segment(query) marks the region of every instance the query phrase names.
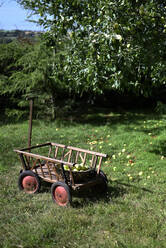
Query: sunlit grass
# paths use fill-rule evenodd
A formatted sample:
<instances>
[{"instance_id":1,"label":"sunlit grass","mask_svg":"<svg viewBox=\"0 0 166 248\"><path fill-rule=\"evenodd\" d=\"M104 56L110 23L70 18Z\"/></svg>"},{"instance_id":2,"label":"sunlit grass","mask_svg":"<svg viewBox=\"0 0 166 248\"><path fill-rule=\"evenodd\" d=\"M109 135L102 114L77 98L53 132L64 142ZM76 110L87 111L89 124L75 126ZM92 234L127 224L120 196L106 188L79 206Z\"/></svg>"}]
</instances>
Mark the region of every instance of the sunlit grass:
<instances>
[{"instance_id":1,"label":"sunlit grass","mask_svg":"<svg viewBox=\"0 0 166 248\"><path fill-rule=\"evenodd\" d=\"M26 195L18 190L17 182L20 169L21 168L19 159L12 149L27 147L28 121L15 124L8 124L0 126L0 239L0 247L25 247L29 248L34 247L103 247L125 247L130 248L141 247L165 247L166 213L165 209L166 199L165 182L166 184L166 131L165 116L158 116L150 114L134 113L115 113L111 112L95 114L92 112L87 116L83 114L77 122L67 123L34 121L33 126L33 133L32 144L37 144L49 141L93 150L108 154L108 158L102 163L102 169L107 175L109 181L108 193L106 197L99 196L94 193L90 196L86 195L80 198L75 196L73 198L73 207L65 208L56 207L52 201L49 187L43 187L41 193L37 195Z\"/></svg>"}]
</instances>

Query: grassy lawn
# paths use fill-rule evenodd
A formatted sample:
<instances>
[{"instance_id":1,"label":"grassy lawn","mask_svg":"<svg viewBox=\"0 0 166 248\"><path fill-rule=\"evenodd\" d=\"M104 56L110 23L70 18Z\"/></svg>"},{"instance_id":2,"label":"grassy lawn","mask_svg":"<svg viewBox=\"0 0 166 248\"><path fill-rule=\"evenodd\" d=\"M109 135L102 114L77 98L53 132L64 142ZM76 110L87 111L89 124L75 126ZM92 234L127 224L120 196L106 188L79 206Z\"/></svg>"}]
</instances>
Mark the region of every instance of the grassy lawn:
<instances>
[{"instance_id":1,"label":"grassy lawn","mask_svg":"<svg viewBox=\"0 0 166 248\"><path fill-rule=\"evenodd\" d=\"M106 174L109 180L108 191L106 197L94 193L83 197L73 196L73 207L64 208L56 206L52 201L49 187L43 186L41 193L34 195L28 195L19 191L17 184L19 173L21 167L18 155L13 152L13 149L27 147L28 121L17 123L4 124L0 121L0 247L7 248L13 247L28 248L44 248L48 247L71 248L92 247L97 248L102 247L141 248L145 247L149 248L159 248L166 247L166 242L165 238L166 232L166 192L165 188L166 180L166 115L159 116L151 113L131 112L117 113L113 112L96 110L63 123L55 122L34 121L33 128L33 135L32 144L43 143L50 141L59 143L93 150L108 154L108 158L102 163L102 169Z\"/></svg>"}]
</instances>

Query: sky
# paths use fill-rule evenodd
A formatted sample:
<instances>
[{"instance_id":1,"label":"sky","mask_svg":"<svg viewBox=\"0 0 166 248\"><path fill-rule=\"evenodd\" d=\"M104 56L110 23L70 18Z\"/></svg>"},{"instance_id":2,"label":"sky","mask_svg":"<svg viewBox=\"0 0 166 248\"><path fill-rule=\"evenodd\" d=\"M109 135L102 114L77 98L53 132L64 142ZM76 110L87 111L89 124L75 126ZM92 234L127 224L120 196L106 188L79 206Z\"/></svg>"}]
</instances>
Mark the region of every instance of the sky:
<instances>
[{"instance_id":1,"label":"sky","mask_svg":"<svg viewBox=\"0 0 166 248\"><path fill-rule=\"evenodd\" d=\"M0 0L0 3L3 3L1 7L0 5L0 29L9 30L16 30L14 29L22 30L26 30L41 31L44 29L36 24L29 22L26 20L29 13L28 11L23 9L20 5L17 4L15 0Z\"/></svg>"}]
</instances>

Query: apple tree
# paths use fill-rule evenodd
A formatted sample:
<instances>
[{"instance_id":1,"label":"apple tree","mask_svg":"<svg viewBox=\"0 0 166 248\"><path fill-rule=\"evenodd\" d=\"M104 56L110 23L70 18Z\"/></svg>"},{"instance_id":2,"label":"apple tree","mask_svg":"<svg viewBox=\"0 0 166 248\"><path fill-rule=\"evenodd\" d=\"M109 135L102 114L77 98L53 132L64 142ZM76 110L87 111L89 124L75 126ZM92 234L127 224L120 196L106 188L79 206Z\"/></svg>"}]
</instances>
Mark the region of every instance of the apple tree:
<instances>
[{"instance_id":1,"label":"apple tree","mask_svg":"<svg viewBox=\"0 0 166 248\"><path fill-rule=\"evenodd\" d=\"M70 45L66 51L64 58L62 70L67 76L66 82L72 91L81 94L84 92L92 92L92 94L101 94L108 89L114 89L120 91L127 91L148 96L153 94L155 90L165 87L166 79L165 67L166 63L165 43L166 37L166 4L165 0L151 0L147 1L129 0L87 0L89 1L81 0L48 0L17 0L23 7L30 10L32 15L40 15L38 23L48 30L45 35L51 46L54 46L55 54L57 45L61 43L65 36L70 36Z\"/></svg>"}]
</instances>

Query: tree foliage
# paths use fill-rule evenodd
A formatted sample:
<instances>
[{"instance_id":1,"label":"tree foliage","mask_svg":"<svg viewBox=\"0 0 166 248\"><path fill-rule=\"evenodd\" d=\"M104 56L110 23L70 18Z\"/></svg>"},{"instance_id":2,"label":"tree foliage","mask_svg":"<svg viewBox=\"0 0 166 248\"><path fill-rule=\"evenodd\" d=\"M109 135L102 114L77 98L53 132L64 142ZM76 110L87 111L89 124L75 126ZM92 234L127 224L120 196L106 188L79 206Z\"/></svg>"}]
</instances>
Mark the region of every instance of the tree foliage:
<instances>
[{"instance_id":1,"label":"tree foliage","mask_svg":"<svg viewBox=\"0 0 166 248\"><path fill-rule=\"evenodd\" d=\"M166 5L165 0L151 0L147 1L127 0L86 0L71 0L60 0L56 1L38 0L19 0L18 2L26 8L31 9L33 14L40 14L39 23L43 25L45 28L49 28L47 35L54 45L58 44L65 35L70 35L71 45L65 57L65 64L64 70L67 75L68 81L72 88L79 93L90 90L95 93L101 93L105 90L113 88L121 91L126 90L141 94L148 95L152 94L154 89L166 84L165 68L166 64L166 54L164 48L166 44Z\"/></svg>"},{"instance_id":2,"label":"tree foliage","mask_svg":"<svg viewBox=\"0 0 166 248\"><path fill-rule=\"evenodd\" d=\"M5 96L12 100L13 105L17 104L20 108L27 107L28 102L26 101L27 96L35 96L39 99L37 100L38 106L38 110L42 109L43 112L51 112L53 118L55 118L57 101L60 97L69 91L67 83L65 83L65 75L61 67L63 67L63 58L65 51L62 50L65 49L65 41L61 48L56 47L56 53L52 47L48 47L41 38L37 43L30 43L23 39L24 40L18 40L8 44L0 44L0 52L2 49L0 60L1 71L0 78L0 96ZM7 115L10 115L9 111Z\"/></svg>"}]
</instances>

